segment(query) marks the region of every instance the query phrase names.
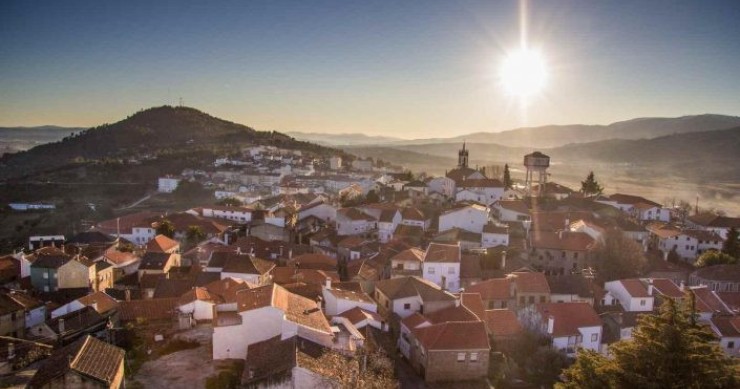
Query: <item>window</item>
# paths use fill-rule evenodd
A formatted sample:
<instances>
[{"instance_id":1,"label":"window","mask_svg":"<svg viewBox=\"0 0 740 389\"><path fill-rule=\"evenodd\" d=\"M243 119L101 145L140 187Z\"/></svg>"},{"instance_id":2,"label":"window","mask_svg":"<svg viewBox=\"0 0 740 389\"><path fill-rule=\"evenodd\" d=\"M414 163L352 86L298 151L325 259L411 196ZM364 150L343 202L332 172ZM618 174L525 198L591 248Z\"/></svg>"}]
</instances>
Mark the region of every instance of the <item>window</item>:
<instances>
[{"instance_id":1,"label":"window","mask_svg":"<svg viewBox=\"0 0 740 389\"><path fill-rule=\"evenodd\" d=\"M598 340L598 335L599 334L595 333L591 335L591 342L597 342Z\"/></svg>"},{"instance_id":2,"label":"window","mask_svg":"<svg viewBox=\"0 0 740 389\"><path fill-rule=\"evenodd\" d=\"M535 297L533 296L529 296L528 300L529 302L529 304L534 304L535 302Z\"/></svg>"},{"instance_id":3,"label":"window","mask_svg":"<svg viewBox=\"0 0 740 389\"><path fill-rule=\"evenodd\" d=\"M477 362L478 360L478 353L471 353L470 356L470 361L473 362Z\"/></svg>"},{"instance_id":4,"label":"window","mask_svg":"<svg viewBox=\"0 0 740 389\"><path fill-rule=\"evenodd\" d=\"M411 307L410 303L405 303L404 305L404 309L407 310L409 310Z\"/></svg>"},{"instance_id":5,"label":"window","mask_svg":"<svg viewBox=\"0 0 740 389\"><path fill-rule=\"evenodd\" d=\"M430 266L428 269L428 273L431 274L435 274L435 268Z\"/></svg>"},{"instance_id":6,"label":"window","mask_svg":"<svg viewBox=\"0 0 740 389\"><path fill-rule=\"evenodd\" d=\"M645 306L646 302L646 300L642 299L640 301L640 305L643 306Z\"/></svg>"},{"instance_id":7,"label":"window","mask_svg":"<svg viewBox=\"0 0 740 389\"><path fill-rule=\"evenodd\" d=\"M727 345L727 348L730 349L734 349L734 341L729 341Z\"/></svg>"},{"instance_id":8,"label":"window","mask_svg":"<svg viewBox=\"0 0 740 389\"><path fill-rule=\"evenodd\" d=\"M466 353L462 352L464 353L457 353L457 361L460 362L464 362L466 358Z\"/></svg>"},{"instance_id":9,"label":"window","mask_svg":"<svg viewBox=\"0 0 740 389\"><path fill-rule=\"evenodd\" d=\"M49 277L48 272L44 272L43 274L43 278L46 279L50 278Z\"/></svg>"},{"instance_id":10,"label":"window","mask_svg":"<svg viewBox=\"0 0 740 389\"><path fill-rule=\"evenodd\" d=\"M545 303L546 301L546 296L540 296L540 303Z\"/></svg>"}]
</instances>

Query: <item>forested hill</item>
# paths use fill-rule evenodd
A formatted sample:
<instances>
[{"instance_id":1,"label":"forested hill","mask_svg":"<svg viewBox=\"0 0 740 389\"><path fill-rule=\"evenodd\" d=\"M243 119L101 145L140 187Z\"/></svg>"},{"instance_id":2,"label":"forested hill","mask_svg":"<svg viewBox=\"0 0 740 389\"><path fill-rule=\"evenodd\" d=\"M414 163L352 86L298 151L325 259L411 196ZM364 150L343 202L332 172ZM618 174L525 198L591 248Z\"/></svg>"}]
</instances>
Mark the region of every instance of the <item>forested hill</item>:
<instances>
[{"instance_id":1,"label":"forested hill","mask_svg":"<svg viewBox=\"0 0 740 389\"><path fill-rule=\"evenodd\" d=\"M319 154L338 153L335 150L307 142L299 141L282 133L257 131L249 127L217 118L192 108L163 106L148 109L138 112L119 122L92 128L67 137L60 141L38 146L26 151L13 154L7 154L0 158L0 178L4 179L25 176L39 172L57 169L68 164L106 160L148 158L166 155L210 152L214 155L237 152L239 147L251 145L271 145L282 148L300 150Z\"/></svg>"}]
</instances>

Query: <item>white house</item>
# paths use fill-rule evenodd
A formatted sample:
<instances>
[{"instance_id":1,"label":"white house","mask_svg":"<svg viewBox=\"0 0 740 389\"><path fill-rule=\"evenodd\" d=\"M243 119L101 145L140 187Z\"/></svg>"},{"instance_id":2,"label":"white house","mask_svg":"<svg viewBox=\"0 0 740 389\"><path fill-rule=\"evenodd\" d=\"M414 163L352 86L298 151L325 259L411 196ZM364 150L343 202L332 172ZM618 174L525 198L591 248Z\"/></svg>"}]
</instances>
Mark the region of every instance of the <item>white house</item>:
<instances>
[{"instance_id":1,"label":"white house","mask_svg":"<svg viewBox=\"0 0 740 389\"><path fill-rule=\"evenodd\" d=\"M313 216L326 222L331 222L336 220L337 214L337 208L331 205L322 202L318 202L304 206L299 209L298 219L302 220L310 216Z\"/></svg>"},{"instance_id":2,"label":"white house","mask_svg":"<svg viewBox=\"0 0 740 389\"><path fill-rule=\"evenodd\" d=\"M427 182L427 186L430 192L428 193L437 192L443 195L447 198L453 198L456 190L455 182L453 179L446 177L436 177L431 179Z\"/></svg>"},{"instance_id":3,"label":"white house","mask_svg":"<svg viewBox=\"0 0 740 389\"><path fill-rule=\"evenodd\" d=\"M495 179L482 178L484 179L466 179L457 183L456 201L475 201L484 204L489 205L495 202L503 199L505 190L503 183Z\"/></svg>"},{"instance_id":4,"label":"white house","mask_svg":"<svg viewBox=\"0 0 740 389\"><path fill-rule=\"evenodd\" d=\"M213 320L214 307L218 306L222 309L227 309L236 310L236 295L242 291L248 290L257 286L245 281L229 277L209 283L202 287L195 287L181 296L178 302L178 312L185 314L189 314L195 320Z\"/></svg>"},{"instance_id":5,"label":"white house","mask_svg":"<svg viewBox=\"0 0 740 389\"><path fill-rule=\"evenodd\" d=\"M169 177L160 177L158 180L158 192L163 193L171 193L175 191L179 184L181 180L177 178L173 178L168 176Z\"/></svg>"},{"instance_id":6,"label":"white house","mask_svg":"<svg viewBox=\"0 0 740 389\"><path fill-rule=\"evenodd\" d=\"M489 222L489 208L478 204L470 204L458 206L443 212L439 217L439 226L438 230L441 232L449 230L453 228L458 228L477 233L482 233L484 226Z\"/></svg>"},{"instance_id":7,"label":"white house","mask_svg":"<svg viewBox=\"0 0 740 389\"><path fill-rule=\"evenodd\" d=\"M641 221L657 221L670 222L670 209L661 207L660 205L648 204L640 202L634 205L631 211L632 216Z\"/></svg>"},{"instance_id":8,"label":"white house","mask_svg":"<svg viewBox=\"0 0 740 389\"><path fill-rule=\"evenodd\" d=\"M709 323L712 330L719 339L720 348L730 357L740 357L740 316L714 316Z\"/></svg>"},{"instance_id":9,"label":"white house","mask_svg":"<svg viewBox=\"0 0 740 389\"><path fill-rule=\"evenodd\" d=\"M497 219L502 222L519 222L531 220L530 212L525 203L520 200L502 200L495 202L492 206L492 212Z\"/></svg>"},{"instance_id":10,"label":"white house","mask_svg":"<svg viewBox=\"0 0 740 389\"><path fill-rule=\"evenodd\" d=\"M486 248L501 246L509 246L509 232L508 227L504 226L494 225L496 224L489 223L484 226L481 235L481 247Z\"/></svg>"},{"instance_id":11,"label":"white house","mask_svg":"<svg viewBox=\"0 0 740 389\"><path fill-rule=\"evenodd\" d=\"M402 251L392 257L391 258L391 278L410 276L415 276L422 277L422 265L424 258L424 251L418 248L413 247Z\"/></svg>"},{"instance_id":12,"label":"white house","mask_svg":"<svg viewBox=\"0 0 740 389\"><path fill-rule=\"evenodd\" d=\"M243 223L247 223L251 221L254 210L248 207L234 206L207 206L202 208L202 216L229 220Z\"/></svg>"},{"instance_id":13,"label":"white house","mask_svg":"<svg viewBox=\"0 0 740 389\"><path fill-rule=\"evenodd\" d=\"M338 288L331 285L331 279L327 279L325 284L322 288L322 294L325 310L325 314L329 316L335 316L354 308L358 307L366 311L377 312L377 307L375 302L367 293Z\"/></svg>"},{"instance_id":14,"label":"white house","mask_svg":"<svg viewBox=\"0 0 740 389\"><path fill-rule=\"evenodd\" d=\"M438 285L443 289L457 292L460 288L460 275L461 249L459 243L454 245L435 243L430 243L425 252L422 267L422 278L433 282Z\"/></svg>"},{"instance_id":15,"label":"white house","mask_svg":"<svg viewBox=\"0 0 740 389\"><path fill-rule=\"evenodd\" d=\"M342 158L338 156L333 156L329 158L329 163L331 171L332 170L339 170L342 166Z\"/></svg>"},{"instance_id":16,"label":"white house","mask_svg":"<svg viewBox=\"0 0 740 389\"><path fill-rule=\"evenodd\" d=\"M454 306L457 300L455 296L449 292L443 290L437 285L430 281L417 277L402 277L378 281L375 285L374 297L378 305L378 310L381 315L388 318L395 314L404 318L416 312L425 313L435 312L442 309Z\"/></svg>"},{"instance_id":17,"label":"white house","mask_svg":"<svg viewBox=\"0 0 740 389\"><path fill-rule=\"evenodd\" d=\"M380 215L378 222L378 236L380 243L387 243L391 239L396 228L402 221L402 217L401 212L396 209L390 210L383 210Z\"/></svg>"},{"instance_id":18,"label":"white house","mask_svg":"<svg viewBox=\"0 0 740 389\"><path fill-rule=\"evenodd\" d=\"M113 298L103 292L99 291L77 299L65 304L51 312L51 318L53 319L82 309L88 306L92 307L97 312L102 315L109 313L118 307L119 303Z\"/></svg>"},{"instance_id":19,"label":"white house","mask_svg":"<svg viewBox=\"0 0 740 389\"><path fill-rule=\"evenodd\" d=\"M423 231L425 231L430 227L431 223L431 219L424 215L422 211L417 208L413 207L407 207L401 211L401 225L416 226L422 228Z\"/></svg>"},{"instance_id":20,"label":"white house","mask_svg":"<svg viewBox=\"0 0 740 389\"><path fill-rule=\"evenodd\" d=\"M546 329L546 333L552 337L553 347L564 352L569 356L575 356L577 350L581 348L598 352L601 350L603 322L590 304L586 303L546 303L537 305L537 309L542 317L543 325Z\"/></svg>"},{"instance_id":21,"label":"white house","mask_svg":"<svg viewBox=\"0 0 740 389\"><path fill-rule=\"evenodd\" d=\"M604 288L609 296L619 301L625 311L630 312L643 312L652 311L654 307L654 289L651 279L643 280L635 278L633 279L627 279L611 281L605 283Z\"/></svg>"},{"instance_id":22,"label":"white house","mask_svg":"<svg viewBox=\"0 0 740 389\"><path fill-rule=\"evenodd\" d=\"M334 336L331 328L320 307L313 300L291 293L279 285L273 284L241 292L236 295L235 309L228 307L217 307L213 321L213 359L245 359L248 346L277 336L283 340L296 336L326 347L332 348Z\"/></svg>"},{"instance_id":23,"label":"white house","mask_svg":"<svg viewBox=\"0 0 740 389\"><path fill-rule=\"evenodd\" d=\"M252 255L236 255L229 253L230 254L226 260L221 271L221 279L230 278L242 280L255 285L265 285L270 279L269 274L276 265L272 262L257 258Z\"/></svg>"},{"instance_id":24,"label":"white house","mask_svg":"<svg viewBox=\"0 0 740 389\"><path fill-rule=\"evenodd\" d=\"M695 215L688 217L686 222L690 227L708 230L712 231L716 233L725 240L727 239L727 234L732 227L740 230L740 218L734 217L721 216L710 213L702 213L704 214Z\"/></svg>"},{"instance_id":25,"label":"white house","mask_svg":"<svg viewBox=\"0 0 740 389\"><path fill-rule=\"evenodd\" d=\"M337 234L341 236L365 234L374 231L377 227L377 220L361 211L355 208L345 208L337 210L337 217L336 221L337 225Z\"/></svg>"}]
</instances>

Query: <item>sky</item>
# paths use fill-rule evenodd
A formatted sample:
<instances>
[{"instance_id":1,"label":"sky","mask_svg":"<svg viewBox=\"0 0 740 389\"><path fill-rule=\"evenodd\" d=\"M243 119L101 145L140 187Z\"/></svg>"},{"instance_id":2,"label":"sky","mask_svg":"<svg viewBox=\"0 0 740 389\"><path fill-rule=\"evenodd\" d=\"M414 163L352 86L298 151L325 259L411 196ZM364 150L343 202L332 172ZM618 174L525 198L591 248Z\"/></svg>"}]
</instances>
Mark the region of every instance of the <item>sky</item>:
<instances>
[{"instance_id":1,"label":"sky","mask_svg":"<svg viewBox=\"0 0 740 389\"><path fill-rule=\"evenodd\" d=\"M600 124L646 116L668 117L706 113L740 115L740 1L566 1L528 1L527 44L544 56L549 80L541 93L522 104L503 90L498 75L503 59L520 45L520 4L516 1L131 1L116 2L7 0L0 2L0 126L58 125L87 127L118 121L143 108L180 103L261 130L337 133L359 133L407 138L446 137L481 131L499 131L522 126L581 123Z\"/></svg>"}]
</instances>

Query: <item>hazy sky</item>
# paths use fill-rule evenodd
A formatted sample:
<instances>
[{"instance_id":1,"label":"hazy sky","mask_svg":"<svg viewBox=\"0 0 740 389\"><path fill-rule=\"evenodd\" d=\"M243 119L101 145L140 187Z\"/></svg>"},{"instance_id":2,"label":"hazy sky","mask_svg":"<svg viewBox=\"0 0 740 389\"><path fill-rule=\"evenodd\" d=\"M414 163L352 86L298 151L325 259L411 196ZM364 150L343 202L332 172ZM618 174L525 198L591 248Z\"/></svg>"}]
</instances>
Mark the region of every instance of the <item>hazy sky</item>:
<instances>
[{"instance_id":1,"label":"hazy sky","mask_svg":"<svg viewBox=\"0 0 740 389\"><path fill-rule=\"evenodd\" d=\"M185 104L217 116L264 130L315 132L358 132L407 138L457 135L478 131L498 131L522 125L610 122L644 116L675 116L704 113L740 114L740 1L531 1L529 5L529 45L541 49L549 66L549 82L543 96L529 103L524 114L496 81L501 57L519 45L518 3L514 1L192 1L0 1L0 126L53 124L68 126L88 126L117 121L142 108L177 103L180 96Z\"/></svg>"}]
</instances>

